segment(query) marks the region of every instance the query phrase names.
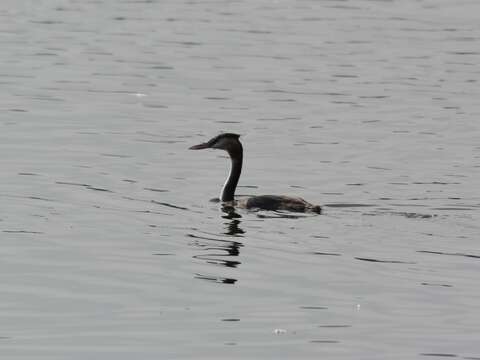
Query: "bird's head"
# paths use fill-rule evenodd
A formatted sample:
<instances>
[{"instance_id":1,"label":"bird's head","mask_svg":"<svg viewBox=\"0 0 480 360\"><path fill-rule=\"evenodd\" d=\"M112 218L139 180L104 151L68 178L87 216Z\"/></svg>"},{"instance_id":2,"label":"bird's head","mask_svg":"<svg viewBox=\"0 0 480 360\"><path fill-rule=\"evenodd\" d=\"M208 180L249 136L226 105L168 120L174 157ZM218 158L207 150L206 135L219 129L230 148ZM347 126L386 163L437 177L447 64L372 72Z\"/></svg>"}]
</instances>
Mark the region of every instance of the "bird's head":
<instances>
[{"instance_id":1,"label":"bird's head","mask_svg":"<svg viewBox=\"0 0 480 360\"><path fill-rule=\"evenodd\" d=\"M232 133L223 133L218 135L206 142L196 145L190 147L189 150L197 150L210 148L215 149L219 149L227 151L231 155L242 151L242 146L239 140L240 135Z\"/></svg>"}]
</instances>

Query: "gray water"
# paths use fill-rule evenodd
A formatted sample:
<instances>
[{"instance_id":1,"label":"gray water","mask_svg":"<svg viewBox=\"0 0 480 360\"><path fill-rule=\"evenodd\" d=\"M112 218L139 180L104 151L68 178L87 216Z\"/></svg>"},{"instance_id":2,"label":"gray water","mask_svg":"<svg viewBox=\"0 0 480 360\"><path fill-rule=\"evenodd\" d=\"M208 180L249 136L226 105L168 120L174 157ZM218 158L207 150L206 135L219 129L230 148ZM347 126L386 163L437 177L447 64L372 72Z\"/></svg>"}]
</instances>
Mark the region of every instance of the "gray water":
<instances>
[{"instance_id":1,"label":"gray water","mask_svg":"<svg viewBox=\"0 0 480 360\"><path fill-rule=\"evenodd\" d=\"M480 143L480 66L480 2L467 0L249 1L61 1L7 0L0 5L1 172L0 189L0 353L2 359L418 359L453 357L480 360L480 245ZM217 196L229 167L227 158L218 150L190 151L186 149L223 131L241 133L246 154L238 194L291 194L325 206L323 215L236 211L230 214L208 200Z\"/></svg>"}]
</instances>

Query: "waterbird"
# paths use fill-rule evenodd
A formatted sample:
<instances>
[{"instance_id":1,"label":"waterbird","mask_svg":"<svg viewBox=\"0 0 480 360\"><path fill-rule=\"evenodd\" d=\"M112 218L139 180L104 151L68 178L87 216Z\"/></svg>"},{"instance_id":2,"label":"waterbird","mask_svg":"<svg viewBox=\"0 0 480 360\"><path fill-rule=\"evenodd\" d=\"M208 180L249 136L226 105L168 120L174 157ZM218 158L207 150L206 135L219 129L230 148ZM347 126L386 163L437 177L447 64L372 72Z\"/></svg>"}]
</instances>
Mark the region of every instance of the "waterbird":
<instances>
[{"instance_id":1,"label":"waterbird","mask_svg":"<svg viewBox=\"0 0 480 360\"><path fill-rule=\"evenodd\" d=\"M299 197L294 197L279 195L267 195L240 197L235 198L235 191L241 174L243 159L243 147L239 139L240 135L232 133L222 133L206 142L191 146L189 150L212 149L219 149L224 150L228 153L231 160L231 166L229 174L225 182L220 196L220 200L225 203L242 208L260 210L271 210L275 211L280 210L299 212L306 212L321 213L321 207L310 203Z\"/></svg>"}]
</instances>

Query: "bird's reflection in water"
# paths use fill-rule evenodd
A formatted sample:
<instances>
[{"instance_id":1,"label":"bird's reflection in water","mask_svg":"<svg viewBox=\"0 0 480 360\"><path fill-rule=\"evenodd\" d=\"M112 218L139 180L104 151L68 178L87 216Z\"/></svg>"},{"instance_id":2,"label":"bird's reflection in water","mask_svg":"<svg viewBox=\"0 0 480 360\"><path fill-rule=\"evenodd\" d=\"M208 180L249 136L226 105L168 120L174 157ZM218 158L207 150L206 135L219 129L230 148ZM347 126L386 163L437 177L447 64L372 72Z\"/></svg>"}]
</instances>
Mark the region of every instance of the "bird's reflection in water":
<instances>
[{"instance_id":1,"label":"bird's reflection in water","mask_svg":"<svg viewBox=\"0 0 480 360\"><path fill-rule=\"evenodd\" d=\"M229 221L224 223L227 227L227 232L225 233L226 235L235 236L239 236L244 235L245 231L239 227L241 220L240 222L241 215L236 212L234 207L230 206L223 206L222 211L226 214L222 216L222 218L231 220Z\"/></svg>"},{"instance_id":2,"label":"bird's reflection in water","mask_svg":"<svg viewBox=\"0 0 480 360\"><path fill-rule=\"evenodd\" d=\"M195 239L190 245L200 248L207 253L203 253L198 255L194 255L193 258L202 260L209 264L221 266L229 268L236 268L242 263L236 259L240 254L240 248L244 246L242 242L236 240L241 237L246 232L240 227L241 221L239 220L242 216L237 213L233 207L224 207L222 209L223 213L222 218L229 221L224 222L225 230L222 234L228 237L235 237L235 241L223 238L206 237L193 234L188 234L188 236ZM206 275L196 273L195 278L226 284L234 284L237 279L211 275Z\"/></svg>"},{"instance_id":3,"label":"bird's reflection in water","mask_svg":"<svg viewBox=\"0 0 480 360\"><path fill-rule=\"evenodd\" d=\"M226 222L227 228L227 232L225 232L226 235L235 236L240 236L246 232L238 226L241 222L238 220L234 219L227 223Z\"/></svg>"}]
</instances>

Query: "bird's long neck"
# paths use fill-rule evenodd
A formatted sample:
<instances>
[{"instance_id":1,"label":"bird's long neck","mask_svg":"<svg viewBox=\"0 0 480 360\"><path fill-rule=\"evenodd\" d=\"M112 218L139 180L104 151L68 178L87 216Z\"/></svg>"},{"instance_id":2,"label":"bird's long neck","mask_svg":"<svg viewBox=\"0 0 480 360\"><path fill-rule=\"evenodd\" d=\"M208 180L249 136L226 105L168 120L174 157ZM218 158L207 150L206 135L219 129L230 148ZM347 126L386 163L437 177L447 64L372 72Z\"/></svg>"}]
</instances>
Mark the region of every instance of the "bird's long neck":
<instances>
[{"instance_id":1,"label":"bird's long neck","mask_svg":"<svg viewBox=\"0 0 480 360\"><path fill-rule=\"evenodd\" d=\"M239 151L231 152L229 153L231 160L231 167L229 175L223 187L221 195L221 201L234 201L234 195L240 176L242 168L243 156L243 150L241 147Z\"/></svg>"}]
</instances>

